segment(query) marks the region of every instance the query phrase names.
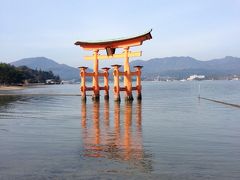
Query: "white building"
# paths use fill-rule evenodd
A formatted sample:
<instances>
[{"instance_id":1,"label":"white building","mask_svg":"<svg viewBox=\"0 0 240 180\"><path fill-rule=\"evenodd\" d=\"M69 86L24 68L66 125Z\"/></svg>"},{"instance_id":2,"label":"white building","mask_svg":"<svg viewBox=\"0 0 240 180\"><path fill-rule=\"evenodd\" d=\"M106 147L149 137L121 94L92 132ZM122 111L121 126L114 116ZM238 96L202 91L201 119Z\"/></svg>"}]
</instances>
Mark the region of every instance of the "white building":
<instances>
[{"instance_id":1,"label":"white building","mask_svg":"<svg viewBox=\"0 0 240 180\"><path fill-rule=\"evenodd\" d=\"M205 75L192 75L188 78L187 79L188 81L195 80L201 80L205 78Z\"/></svg>"}]
</instances>

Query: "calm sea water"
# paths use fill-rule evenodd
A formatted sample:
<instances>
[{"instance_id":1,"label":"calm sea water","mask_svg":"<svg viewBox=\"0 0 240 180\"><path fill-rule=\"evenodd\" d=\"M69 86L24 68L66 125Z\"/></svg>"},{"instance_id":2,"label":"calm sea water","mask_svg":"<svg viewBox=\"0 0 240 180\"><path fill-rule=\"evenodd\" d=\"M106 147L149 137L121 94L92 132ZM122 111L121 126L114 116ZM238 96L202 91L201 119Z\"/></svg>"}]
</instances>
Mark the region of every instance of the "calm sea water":
<instances>
[{"instance_id":1,"label":"calm sea water","mask_svg":"<svg viewBox=\"0 0 240 180\"><path fill-rule=\"evenodd\" d=\"M202 81L200 82L143 82L143 99L140 104L136 100L132 103L114 103L112 97L107 103L103 99L98 103L93 103L89 97L87 103L81 103L81 96L8 96L0 97L0 179L124 179L202 179L240 179L240 108L233 107L204 100L197 99L200 90L201 96L224 101L231 103L240 104L240 81ZM65 93L72 94L79 93L79 85L55 85L8 92L6 93Z\"/></svg>"}]
</instances>

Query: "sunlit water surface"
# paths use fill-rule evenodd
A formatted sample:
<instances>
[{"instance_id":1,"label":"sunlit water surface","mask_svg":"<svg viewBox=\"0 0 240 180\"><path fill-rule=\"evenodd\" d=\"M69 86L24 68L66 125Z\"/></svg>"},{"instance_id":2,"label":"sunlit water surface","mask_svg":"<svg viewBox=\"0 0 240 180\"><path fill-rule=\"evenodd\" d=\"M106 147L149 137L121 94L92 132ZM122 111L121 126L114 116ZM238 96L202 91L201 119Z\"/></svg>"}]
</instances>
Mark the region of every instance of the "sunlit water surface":
<instances>
[{"instance_id":1,"label":"sunlit water surface","mask_svg":"<svg viewBox=\"0 0 240 180\"><path fill-rule=\"evenodd\" d=\"M0 97L0 179L124 179L202 179L240 179L240 109L238 108L198 99L199 93L204 97L225 101L231 103L240 104L240 81L203 81L199 82L143 82L143 102L126 103L123 101L119 104L113 102L112 94L108 103L101 98L100 103L93 103L89 96L86 104L81 102L81 96L8 96ZM20 91L2 92L0 93L30 94L34 93L43 94L56 94L60 93L79 94L79 85L54 85L26 89Z\"/></svg>"}]
</instances>

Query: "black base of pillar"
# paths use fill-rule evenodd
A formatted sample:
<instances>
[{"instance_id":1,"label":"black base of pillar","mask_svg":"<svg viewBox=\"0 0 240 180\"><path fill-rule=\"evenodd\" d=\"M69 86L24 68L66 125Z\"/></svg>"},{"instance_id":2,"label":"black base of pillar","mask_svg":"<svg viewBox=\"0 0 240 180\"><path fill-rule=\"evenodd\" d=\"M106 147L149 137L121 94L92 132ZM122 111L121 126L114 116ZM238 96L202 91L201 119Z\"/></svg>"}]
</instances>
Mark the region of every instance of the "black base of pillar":
<instances>
[{"instance_id":1,"label":"black base of pillar","mask_svg":"<svg viewBox=\"0 0 240 180\"><path fill-rule=\"evenodd\" d=\"M133 101L134 99L132 95L129 95L125 97L125 101Z\"/></svg>"},{"instance_id":2,"label":"black base of pillar","mask_svg":"<svg viewBox=\"0 0 240 180\"><path fill-rule=\"evenodd\" d=\"M99 101L100 100L100 96L98 95L92 95L92 100L95 101Z\"/></svg>"},{"instance_id":3,"label":"black base of pillar","mask_svg":"<svg viewBox=\"0 0 240 180\"><path fill-rule=\"evenodd\" d=\"M137 96L137 100L141 101L142 99L142 94L140 92Z\"/></svg>"},{"instance_id":4,"label":"black base of pillar","mask_svg":"<svg viewBox=\"0 0 240 180\"><path fill-rule=\"evenodd\" d=\"M81 95L81 100L84 102L88 101L87 100L86 95L82 96Z\"/></svg>"},{"instance_id":5,"label":"black base of pillar","mask_svg":"<svg viewBox=\"0 0 240 180\"><path fill-rule=\"evenodd\" d=\"M109 100L109 95L107 94L104 95L104 100Z\"/></svg>"},{"instance_id":6,"label":"black base of pillar","mask_svg":"<svg viewBox=\"0 0 240 180\"><path fill-rule=\"evenodd\" d=\"M115 95L114 98L115 103L116 102L120 102L121 100L120 95Z\"/></svg>"}]
</instances>

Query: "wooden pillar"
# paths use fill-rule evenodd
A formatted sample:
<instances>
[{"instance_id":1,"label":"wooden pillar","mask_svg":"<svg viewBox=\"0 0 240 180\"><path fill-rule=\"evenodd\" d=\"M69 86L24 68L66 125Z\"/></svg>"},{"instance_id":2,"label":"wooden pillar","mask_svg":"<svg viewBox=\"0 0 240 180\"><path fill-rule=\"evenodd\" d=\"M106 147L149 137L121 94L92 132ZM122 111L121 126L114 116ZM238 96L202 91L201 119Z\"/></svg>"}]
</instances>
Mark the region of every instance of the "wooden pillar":
<instances>
[{"instance_id":1,"label":"wooden pillar","mask_svg":"<svg viewBox=\"0 0 240 180\"><path fill-rule=\"evenodd\" d=\"M97 101L99 100L99 79L98 72L99 74L98 69L99 68L98 65L99 67L98 62L98 54L99 50L97 49L98 50L94 50L94 55L93 53L94 58L93 69L94 74L93 77L93 91L92 100Z\"/></svg>"},{"instance_id":2,"label":"wooden pillar","mask_svg":"<svg viewBox=\"0 0 240 180\"><path fill-rule=\"evenodd\" d=\"M114 100L117 101L121 101L120 94L119 78L119 68L122 66L120 65L115 64L117 65L112 65L112 66L114 69L113 73L114 79Z\"/></svg>"},{"instance_id":3,"label":"wooden pillar","mask_svg":"<svg viewBox=\"0 0 240 180\"><path fill-rule=\"evenodd\" d=\"M125 74L124 79L124 85L126 89L125 94L125 100L128 101L133 101L132 90L132 81L130 68L129 59L129 55L128 57L129 51L129 47L125 47L127 48L124 48L124 57L125 55L124 64L124 70Z\"/></svg>"},{"instance_id":4,"label":"wooden pillar","mask_svg":"<svg viewBox=\"0 0 240 180\"><path fill-rule=\"evenodd\" d=\"M86 101L86 70L88 67L81 66L80 68L79 66L80 71L81 83L80 92L81 90L81 99L84 101Z\"/></svg>"},{"instance_id":5,"label":"wooden pillar","mask_svg":"<svg viewBox=\"0 0 240 180\"><path fill-rule=\"evenodd\" d=\"M135 70L136 68L137 75L136 80L137 94L137 100L141 100L142 99L141 88L142 90L141 83L141 70L143 66L134 66Z\"/></svg>"},{"instance_id":6,"label":"wooden pillar","mask_svg":"<svg viewBox=\"0 0 240 180\"><path fill-rule=\"evenodd\" d=\"M109 74L108 72L110 68L106 67L102 68L104 72L104 88L105 92L104 97L105 100L109 100L109 84L108 80Z\"/></svg>"}]
</instances>

